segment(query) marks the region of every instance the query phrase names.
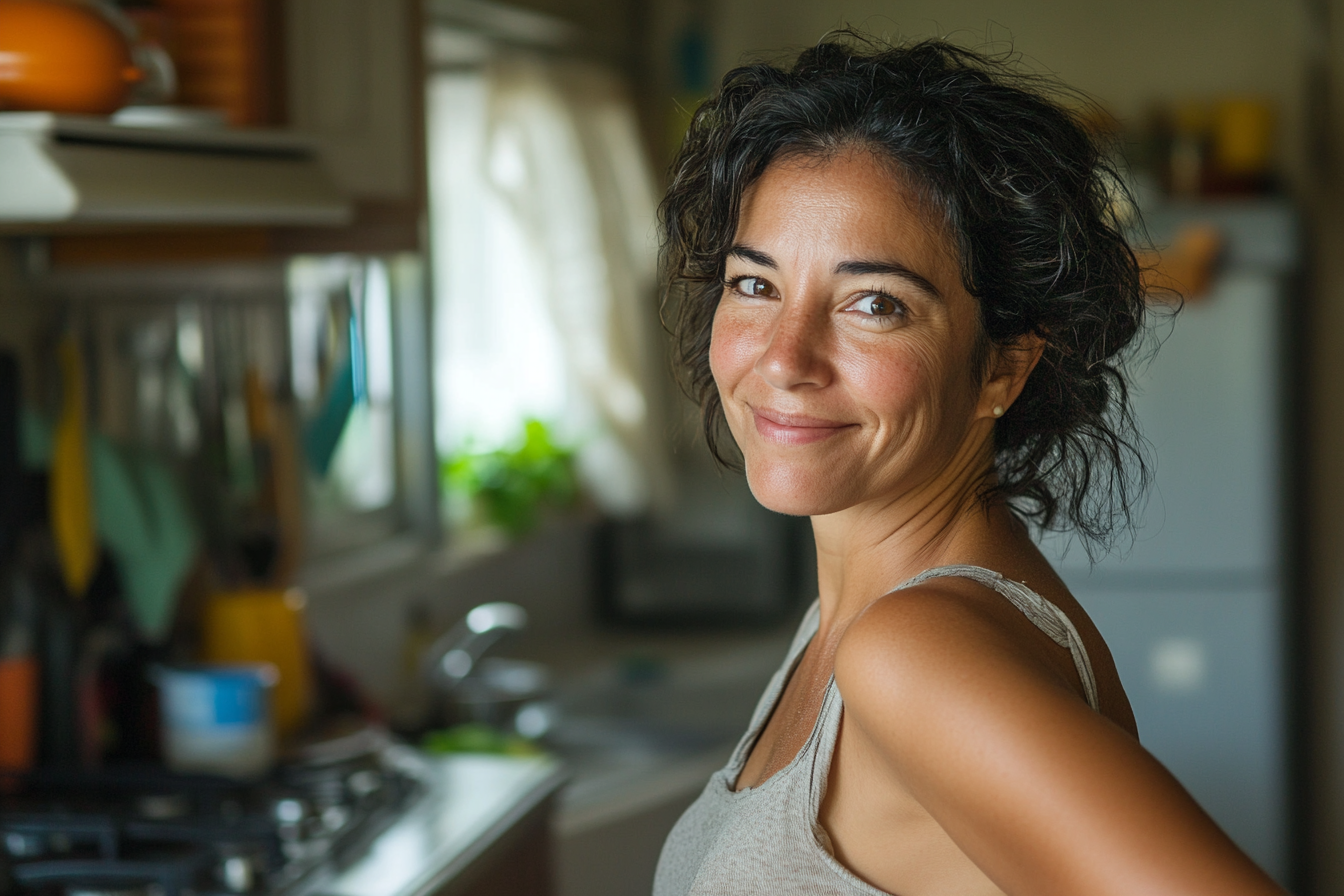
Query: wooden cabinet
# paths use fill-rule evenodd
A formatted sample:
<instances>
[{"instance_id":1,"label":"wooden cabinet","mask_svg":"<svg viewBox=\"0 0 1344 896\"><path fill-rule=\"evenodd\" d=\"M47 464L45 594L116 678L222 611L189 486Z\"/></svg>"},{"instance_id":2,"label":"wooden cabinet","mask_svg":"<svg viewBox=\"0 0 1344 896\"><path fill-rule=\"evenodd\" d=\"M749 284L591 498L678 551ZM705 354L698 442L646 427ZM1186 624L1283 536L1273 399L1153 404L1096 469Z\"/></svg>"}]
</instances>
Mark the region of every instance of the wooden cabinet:
<instances>
[{"instance_id":1,"label":"wooden cabinet","mask_svg":"<svg viewBox=\"0 0 1344 896\"><path fill-rule=\"evenodd\" d=\"M286 21L289 126L320 138L326 163L339 184L359 199L388 201L417 198L424 182L420 174L422 99L418 4L412 0L287 0Z\"/></svg>"},{"instance_id":2,"label":"wooden cabinet","mask_svg":"<svg viewBox=\"0 0 1344 896\"><path fill-rule=\"evenodd\" d=\"M505 833L460 875L437 892L433 896L553 896L555 892L554 846L552 833L555 797L543 801Z\"/></svg>"},{"instance_id":3,"label":"wooden cabinet","mask_svg":"<svg viewBox=\"0 0 1344 896\"><path fill-rule=\"evenodd\" d=\"M243 223L225 228L92 226L56 229L52 241L51 261L58 266L91 264L223 261L313 253L352 252L364 254L421 251L425 206L422 29L419 0L269 0L279 13L258 19L283 33L266 37L280 40L283 74L270 84L275 108L285 110L285 126L317 139L323 164L355 206L354 221L342 227L274 227Z\"/></svg>"},{"instance_id":4,"label":"wooden cabinet","mask_svg":"<svg viewBox=\"0 0 1344 896\"><path fill-rule=\"evenodd\" d=\"M285 20L289 126L320 139L323 160L339 185L356 200L356 219L351 226L335 230L315 228L276 234L277 251L344 251L381 252L419 250L425 206L422 17L419 0L288 0Z\"/></svg>"}]
</instances>

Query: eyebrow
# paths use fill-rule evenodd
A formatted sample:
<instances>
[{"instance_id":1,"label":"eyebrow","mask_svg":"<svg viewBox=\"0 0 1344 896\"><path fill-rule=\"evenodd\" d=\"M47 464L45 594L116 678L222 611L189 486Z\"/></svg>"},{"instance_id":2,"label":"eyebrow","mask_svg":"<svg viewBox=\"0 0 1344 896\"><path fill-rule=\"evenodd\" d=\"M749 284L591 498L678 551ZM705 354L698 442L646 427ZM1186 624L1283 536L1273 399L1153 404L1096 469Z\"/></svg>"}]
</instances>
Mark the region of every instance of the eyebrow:
<instances>
[{"instance_id":1,"label":"eyebrow","mask_svg":"<svg viewBox=\"0 0 1344 896\"><path fill-rule=\"evenodd\" d=\"M835 273L843 275L892 275L906 280L936 300L941 302L943 298L941 293L933 283L923 276L897 262L887 261L843 261L836 266Z\"/></svg>"},{"instance_id":2,"label":"eyebrow","mask_svg":"<svg viewBox=\"0 0 1344 896\"><path fill-rule=\"evenodd\" d=\"M885 275L896 276L909 282L936 300L942 302L943 296L933 283L923 276L903 265L893 261L876 261L854 260L841 262L835 266L835 274L851 276L874 275ZM768 253L743 245L734 245L727 254L773 270L778 270L778 264Z\"/></svg>"},{"instance_id":3,"label":"eyebrow","mask_svg":"<svg viewBox=\"0 0 1344 896\"><path fill-rule=\"evenodd\" d=\"M738 257L755 264L774 270L778 270L778 265L774 259L766 253L743 245L735 245L729 250L728 255Z\"/></svg>"}]
</instances>

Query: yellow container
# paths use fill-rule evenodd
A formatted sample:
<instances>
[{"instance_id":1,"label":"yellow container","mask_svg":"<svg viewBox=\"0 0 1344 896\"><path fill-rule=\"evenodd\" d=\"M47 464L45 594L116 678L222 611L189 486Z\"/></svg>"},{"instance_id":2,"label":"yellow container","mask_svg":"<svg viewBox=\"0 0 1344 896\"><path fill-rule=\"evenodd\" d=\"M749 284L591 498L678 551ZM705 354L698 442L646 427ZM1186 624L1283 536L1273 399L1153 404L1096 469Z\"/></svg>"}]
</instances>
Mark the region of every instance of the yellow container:
<instances>
[{"instance_id":1,"label":"yellow container","mask_svg":"<svg viewBox=\"0 0 1344 896\"><path fill-rule=\"evenodd\" d=\"M313 680L304 621L305 595L298 589L275 589L257 588L218 593L207 602L203 623L202 661L213 663L270 663L280 674L273 693L274 719L277 733L282 737L295 733L308 721L312 703Z\"/></svg>"},{"instance_id":2,"label":"yellow container","mask_svg":"<svg viewBox=\"0 0 1344 896\"><path fill-rule=\"evenodd\" d=\"M1274 107L1269 101L1255 98L1230 98L1221 102L1216 108L1213 120L1213 142L1216 161L1220 170L1231 175L1259 175L1268 172L1271 166L1274 146L1276 117Z\"/></svg>"}]
</instances>

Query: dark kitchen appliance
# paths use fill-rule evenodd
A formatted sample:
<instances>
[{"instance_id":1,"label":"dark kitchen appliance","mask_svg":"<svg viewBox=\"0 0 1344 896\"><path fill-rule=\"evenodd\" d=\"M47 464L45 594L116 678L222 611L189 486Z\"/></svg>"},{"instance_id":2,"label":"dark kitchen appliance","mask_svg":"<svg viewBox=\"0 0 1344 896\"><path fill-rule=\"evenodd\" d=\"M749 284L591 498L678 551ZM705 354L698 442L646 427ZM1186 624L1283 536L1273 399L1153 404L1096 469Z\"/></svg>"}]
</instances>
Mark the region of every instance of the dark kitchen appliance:
<instances>
[{"instance_id":1,"label":"dark kitchen appliance","mask_svg":"<svg viewBox=\"0 0 1344 896\"><path fill-rule=\"evenodd\" d=\"M682 528L656 519L606 520L595 533L595 589L599 615L608 622L628 626L659 628L668 626L697 627L769 625L797 611L816 595L815 556L809 521L768 512L753 502L717 533L700 520ZM708 517L721 520L730 515L721 512Z\"/></svg>"},{"instance_id":2,"label":"dark kitchen appliance","mask_svg":"<svg viewBox=\"0 0 1344 896\"><path fill-rule=\"evenodd\" d=\"M10 781L8 794L0 797L0 894L19 896L173 896L219 894L296 894L308 891L323 878L364 853L371 841L397 817L421 789L414 756L383 740L374 749L315 751L281 768L265 783L247 784L215 777L174 775L149 767L85 773L35 773Z\"/></svg>"}]
</instances>

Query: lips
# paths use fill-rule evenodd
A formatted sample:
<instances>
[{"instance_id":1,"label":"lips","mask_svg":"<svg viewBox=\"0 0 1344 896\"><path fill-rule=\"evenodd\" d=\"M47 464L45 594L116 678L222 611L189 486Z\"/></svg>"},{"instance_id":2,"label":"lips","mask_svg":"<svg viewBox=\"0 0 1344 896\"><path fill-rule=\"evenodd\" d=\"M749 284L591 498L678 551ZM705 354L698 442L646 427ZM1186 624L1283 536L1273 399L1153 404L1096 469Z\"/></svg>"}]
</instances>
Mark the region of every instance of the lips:
<instances>
[{"instance_id":1,"label":"lips","mask_svg":"<svg viewBox=\"0 0 1344 896\"><path fill-rule=\"evenodd\" d=\"M785 445L804 445L822 441L856 424L839 423L834 421L758 408L751 408L757 432L766 440Z\"/></svg>"}]
</instances>

